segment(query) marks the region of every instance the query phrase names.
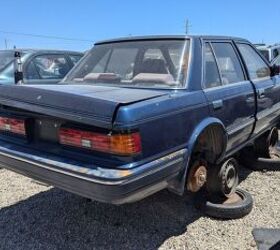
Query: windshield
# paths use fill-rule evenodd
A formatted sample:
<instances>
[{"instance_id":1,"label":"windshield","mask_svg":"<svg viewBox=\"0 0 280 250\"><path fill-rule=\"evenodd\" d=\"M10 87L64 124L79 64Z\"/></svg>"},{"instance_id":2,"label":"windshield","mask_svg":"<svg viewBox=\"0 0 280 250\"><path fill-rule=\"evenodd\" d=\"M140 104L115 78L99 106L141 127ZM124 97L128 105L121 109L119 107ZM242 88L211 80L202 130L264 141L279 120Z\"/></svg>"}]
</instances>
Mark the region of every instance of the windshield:
<instances>
[{"instance_id":1,"label":"windshield","mask_svg":"<svg viewBox=\"0 0 280 250\"><path fill-rule=\"evenodd\" d=\"M14 52L12 51L0 51L0 70L4 69L4 68L14 60Z\"/></svg>"},{"instance_id":2,"label":"windshield","mask_svg":"<svg viewBox=\"0 0 280 250\"><path fill-rule=\"evenodd\" d=\"M134 41L113 43L96 45L77 65L64 80L64 82L78 84L113 85L117 86L157 88L168 88L181 87L184 85L187 75L189 56L189 40L156 40L154 41Z\"/></svg>"}]
</instances>

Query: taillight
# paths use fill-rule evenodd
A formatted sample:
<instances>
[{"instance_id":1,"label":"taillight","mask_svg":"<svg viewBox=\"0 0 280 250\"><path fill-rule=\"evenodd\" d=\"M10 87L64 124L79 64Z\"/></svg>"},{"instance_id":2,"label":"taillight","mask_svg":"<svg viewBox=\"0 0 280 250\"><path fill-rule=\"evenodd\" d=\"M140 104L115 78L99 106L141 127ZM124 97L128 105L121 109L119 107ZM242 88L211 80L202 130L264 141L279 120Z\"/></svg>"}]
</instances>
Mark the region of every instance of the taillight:
<instances>
[{"instance_id":1,"label":"taillight","mask_svg":"<svg viewBox=\"0 0 280 250\"><path fill-rule=\"evenodd\" d=\"M137 154L141 152L141 142L140 133L136 132L124 134L104 134L87 131L80 130L67 128L61 128L59 132L59 140L62 145L74 146L75 147L84 148L97 151L121 155L132 155Z\"/></svg>"},{"instance_id":2,"label":"taillight","mask_svg":"<svg viewBox=\"0 0 280 250\"><path fill-rule=\"evenodd\" d=\"M26 133L25 120L12 118L4 117L0 117L0 132L5 132L17 134L22 136L26 136Z\"/></svg>"}]
</instances>

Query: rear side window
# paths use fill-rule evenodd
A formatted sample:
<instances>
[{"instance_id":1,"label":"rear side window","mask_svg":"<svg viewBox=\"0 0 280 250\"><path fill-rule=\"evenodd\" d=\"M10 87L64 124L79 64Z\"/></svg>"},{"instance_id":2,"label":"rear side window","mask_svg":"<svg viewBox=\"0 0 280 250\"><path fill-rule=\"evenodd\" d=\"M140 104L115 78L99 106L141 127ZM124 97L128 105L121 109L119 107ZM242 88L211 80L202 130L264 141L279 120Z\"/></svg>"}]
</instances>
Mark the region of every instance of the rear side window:
<instances>
[{"instance_id":1,"label":"rear side window","mask_svg":"<svg viewBox=\"0 0 280 250\"><path fill-rule=\"evenodd\" d=\"M217 60L221 75L222 82L224 85L234 83L241 82L245 80L244 72L243 71L240 62L234 49L231 43L212 43L212 44Z\"/></svg>"},{"instance_id":2,"label":"rear side window","mask_svg":"<svg viewBox=\"0 0 280 250\"><path fill-rule=\"evenodd\" d=\"M219 73L217 65L213 52L209 43L207 43L205 44L204 55L204 82L205 88L210 88L217 87L222 85L221 82Z\"/></svg>"},{"instance_id":3,"label":"rear side window","mask_svg":"<svg viewBox=\"0 0 280 250\"><path fill-rule=\"evenodd\" d=\"M238 47L243 57L247 67L251 80L256 80L268 77L270 77L271 73L270 69L264 61L259 55L250 45L246 44L238 44Z\"/></svg>"}]
</instances>

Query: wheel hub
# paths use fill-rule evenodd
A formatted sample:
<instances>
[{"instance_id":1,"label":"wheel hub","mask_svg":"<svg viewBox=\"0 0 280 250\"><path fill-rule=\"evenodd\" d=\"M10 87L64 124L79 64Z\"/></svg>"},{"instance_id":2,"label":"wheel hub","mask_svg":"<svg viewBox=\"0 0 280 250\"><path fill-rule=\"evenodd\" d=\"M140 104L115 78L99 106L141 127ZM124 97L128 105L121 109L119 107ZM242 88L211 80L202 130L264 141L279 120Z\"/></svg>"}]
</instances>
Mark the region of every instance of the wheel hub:
<instances>
[{"instance_id":1,"label":"wheel hub","mask_svg":"<svg viewBox=\"0 0 280 250\"><path fill-rule=\"evenodd\" d=\"M226 195L224 196L228 196L235 192L238 182L238 177L236 169L236 167L233 162L230 161L222 167L220 173L222 178L221 182L221 186L222 192Z\"/></svg>"},{"instance_id":2,"label":"wheel hub","mask_svg":"<svg viewBox=\"0 0 280 250\"><path fill-rule=\"evenodd\" d=\"M198 162L195 162L190 171L187 182L187 189L192 192L197 192L203 187L206 182L207 178L207 173L206 164L202 164Z\"/></svg>"}]
</instances>

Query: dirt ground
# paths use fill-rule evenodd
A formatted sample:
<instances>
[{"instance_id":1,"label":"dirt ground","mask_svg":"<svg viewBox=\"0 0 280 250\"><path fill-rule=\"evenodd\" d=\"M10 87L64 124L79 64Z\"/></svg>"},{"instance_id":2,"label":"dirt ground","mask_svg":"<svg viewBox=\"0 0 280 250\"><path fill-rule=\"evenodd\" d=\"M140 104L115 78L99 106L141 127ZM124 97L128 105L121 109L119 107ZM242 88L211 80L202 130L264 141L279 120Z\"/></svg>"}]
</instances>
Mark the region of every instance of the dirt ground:
<instances>
[{"instance_id":1,"label":"dirt ground","mask_svg":"<svg viewBox=\"0 0 280 250\"><path fill-rule=\"evenodd\" d=\"M3 169L0 172L0 249L159 249L257 249L251 231L256 227L275 228L280 227L280 172L253 172L241 168L241 187L252 193L255 203L252 213L242 219L229 221L216 220L206 217L193 206L194 196L179 197L167 191L163 191L137 203L120 206L116 206L89 201L83 198L52 187L43 186L30 179Z\"/></svg>"}]
</instances>

